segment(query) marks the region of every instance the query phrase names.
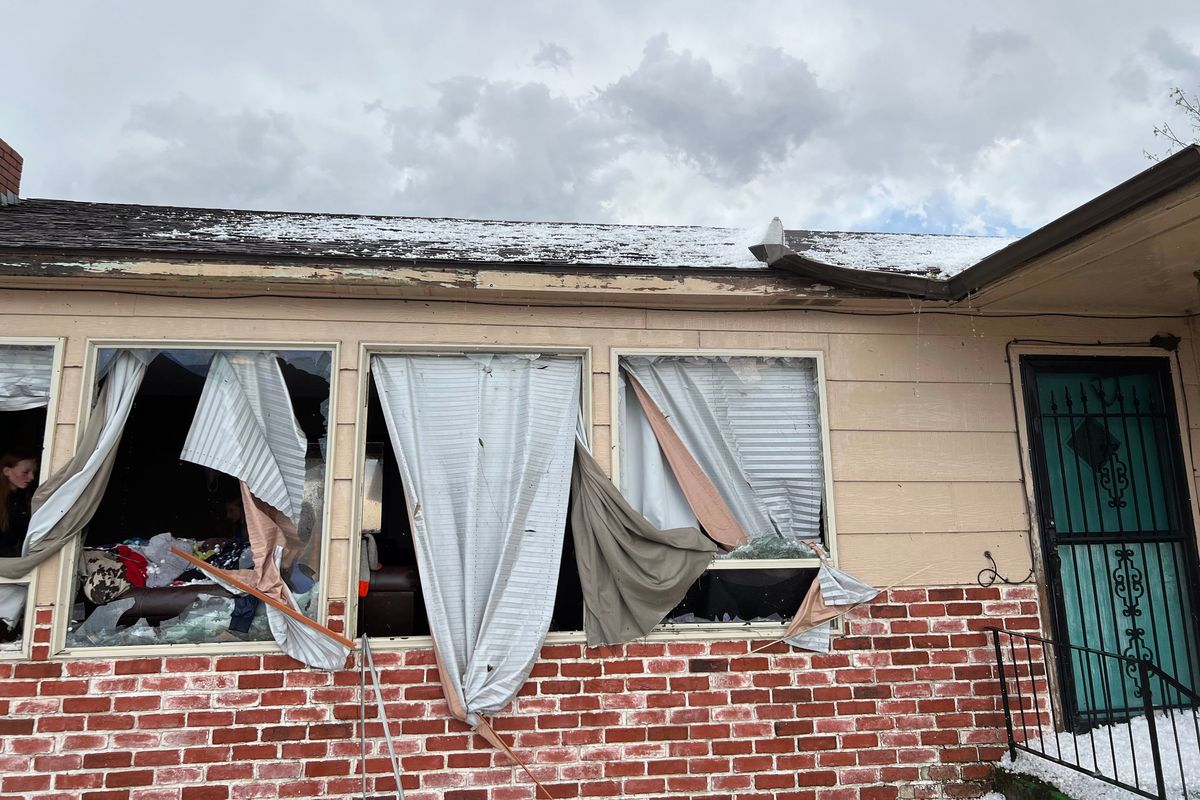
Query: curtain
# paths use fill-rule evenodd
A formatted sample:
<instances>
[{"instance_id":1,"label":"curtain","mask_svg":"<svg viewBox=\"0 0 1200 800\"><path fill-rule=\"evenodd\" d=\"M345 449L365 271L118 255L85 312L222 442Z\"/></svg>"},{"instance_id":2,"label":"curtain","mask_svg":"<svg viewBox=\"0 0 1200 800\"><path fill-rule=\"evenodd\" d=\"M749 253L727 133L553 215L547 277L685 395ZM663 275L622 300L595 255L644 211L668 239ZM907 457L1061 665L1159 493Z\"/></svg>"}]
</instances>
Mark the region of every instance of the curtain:
<instances>
[{"instance_id":1,"label":"curtain","mask_svg":"<svg viewBox=\"0 0 1200 800\"><path fill-rule=\"evenodd\" d=\"M254 496L283 513L294 523L298 523L304 495L306 440L295 418L290 396L275 352L218 352L213 356L195 415L180 458L231 475L246 483Z\"/></svg>"},{"instance_id":2,"label":"curtain","mask_svg":"<svg viewBox=\"0 0 1200 800\"><path fill-rule=\"evenodd\" d=\"M674 429L661 410L634 376L626 376L658 443L659 447L688 503L706 534L730 551L748 543L747 535L716 487Z\"/></svg>"},{"instance_id":3,"label":"curtain","mask_svg":"<svg viewBox=\"0 0 1200 800\"><path fill-rule=\"evenodd\" d=\"M645 636L682 600L692 583L706 570L717 550L717 545L693 526L661 531L631 507L621 495L583 444L577 441L571 489L571 522L578 570L585 603L584 625L588 646L620 644Z\"/></svg>"},{"instance_id":4,"label":"curtain","mask_svg":"<svg viewBox=\"0 0 1200 800\"><path fill-rule=\"evenodd\" d=\"M800 607L786 629L784 640L796 647L821 652L829 652L831 648L831 620L848 612L850 607L860 605L873 599L880 593L878 589L834 567L822 558L821 566Z\"/></svg>"},{"instance_id":5,"label":"curtain","mask_svg":"<svg viewBox=\"0 0 1200 800\"><path fill-rule=\"evenodd\" d=\"M0 411L20 411L48 406L53 367L53 347L44 346L0 345Z\"/></svg>"},{"instance_id":6,"label":"curtain","mask_svg":"<svg viewBox=\"0 0 1200 800\"><path fill-rule=\"evenodd\" d=\"M295 418L291 400L276 353L263 351L255 353L216 353L213 358L180 458L239 478L254 568L233 573L271 597L299 611L298 605L285 580L305 547L296 530L304 494L306 440ZM318 631L295 620L268 604L266 610L273 637L284 652L311 667L333 670L343 667L350 650Z\"/></svg>"},{"instance_id":7,"label":"curtain","mask_svg":"<svg viewBox=\"0 0 1200 800\"><path fill-rule=\"evenodd\" d=\"M555 599L568 502L579 402L580 362L574 357L507 355L375 355L370 363L405 488L426 609L450 709L472 727L487 726L481 715L499 711L513 699L529 675L547 633Z\"/></svg>"},{"instance_id":8,"label":"curtain","mask_svg":"<svg viewBox=\"0 0 1200 800\"><path fill-rule=\"evenodd\" d=\"M287 516L253 496L244 481L241 488L248 535L255 566L248 570L228 570L230 574L297 611L301 610L280 572L285 553L294 549L297 541L295 526ZM310 667L333 671L343 669L350 652L349 648L317 630L283 613L269 604L264 604L272 636L283 652ZM237 594L239 589L216 578L217 583Z\"/></svg>"},{"instance_id":9,"label":"curtain","mask_svg":"<svg viewBox=\"0 0 1200 800\"><path fill-rule=\"evenodd\" d=\"M815 366L811 359L743 357L652 357L622 357L621 366L640 383L724 499L749 538L776 536L788 539L819 539L823 488L823 463Z\"/></svg>"},{"instance_id":10,"label":"curtain","mask_svg":"<svg viewBox=\"0 0 1200 800\"><path fill-rule=\"evenodd\" d=\"M83 531L97 509L108 483L116 457L118 445L146 369L147 360L154 354L119 351L108 370L79 445L71 461L37 489L33 498L33 510L21 557L0 559L0 576L20 579Z\"/></svg>"}]
</instances>

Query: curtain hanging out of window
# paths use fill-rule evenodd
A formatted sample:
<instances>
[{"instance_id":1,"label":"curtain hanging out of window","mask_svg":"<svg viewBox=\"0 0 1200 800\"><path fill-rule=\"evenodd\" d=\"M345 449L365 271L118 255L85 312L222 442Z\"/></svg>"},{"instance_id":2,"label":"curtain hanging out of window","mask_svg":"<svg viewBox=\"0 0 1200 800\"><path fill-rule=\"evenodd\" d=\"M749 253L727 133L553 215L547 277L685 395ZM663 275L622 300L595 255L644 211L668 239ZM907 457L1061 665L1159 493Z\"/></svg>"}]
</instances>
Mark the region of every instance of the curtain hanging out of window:
<instances>
[{"instance_id":1,"label":"curtain hanging out of window","mask_svg":"<svg viewBox=\"0 0 1200 800\"><path fill-rule=\"evenodd\" d=\"M571 495L571 523L581 586L584 596L584 625L588 646L623 644L646 635L681 601L692 583L706 570L718 546L695 527L660 530L633 509L608 478L581 441L576 443Z\"/></svg>"},{"instance_id":2,"label":"curtain hanging out of window","mask_svg":"<svg viewBox=\"0 0 1200 800\"><path fill-rule=\"evenodd\" d=\"M579 405L580 362L577 358L512 354L452 356L373 355L371 368L404 484L429 622L450 708L473 728L485 724L480 715L498 712L510 702L527 679L547 633L554 604L566 518Z\"/></svg>"},{"instance_id":3,"label":"curtain hanging out of window","mask_svg":"<svg viewBox=\"0 0 1200 800\"><path fill-rule=\"evenodd\" d=\"M53 368L53 347L2 345L0 349L0 412L27 410L48 406Z\"/></svg>"},{"instance_id":4,"label":"curtain hanging out of window","mask_svg":"<svg viewBox=\"0 0 1200 800\"><path fill-rule=\"evenodd\" d=\"M77 450L70 462L39 487L32 500L33 510L21 557L0 559L0 576L13 579L23 577L81 533L96 511L109 481L119 442L152 352L119 351L107 373Z\"/></svg>"}]
</instances>

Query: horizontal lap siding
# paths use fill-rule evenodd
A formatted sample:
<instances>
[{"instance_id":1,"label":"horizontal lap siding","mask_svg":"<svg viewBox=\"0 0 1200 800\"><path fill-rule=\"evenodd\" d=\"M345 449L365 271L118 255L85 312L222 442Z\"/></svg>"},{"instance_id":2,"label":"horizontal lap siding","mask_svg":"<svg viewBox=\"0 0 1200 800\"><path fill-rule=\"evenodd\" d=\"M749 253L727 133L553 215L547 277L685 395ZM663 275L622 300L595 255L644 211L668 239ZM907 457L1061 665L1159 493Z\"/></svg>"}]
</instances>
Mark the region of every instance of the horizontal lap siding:
<instances>
[{"instance_id":1,"label":"horizontal lap siding","mask_svg":"<svg viewBox=\"0 0 1200 800\"><path fill-rule=\"evenodd\" d=\"M249 339L341 342L339 404L333 434L330 588L342 593L348 568L358 405L358 351L361 342L592 348L592 435L601 463L608 462L612 447L609 368L612 348L693 348L822 350L825 354L835 504L843 564L881 582L907 576L910 549L932 545L939 554L939 580L969 585L983 564L982 550L991 549L1006 574L1028 569L1024 538L1028 524L1021 486L1016 429L1005 344L1016 337L1082 341L1143 341L1156 333L1172 332L1185 337L1182 354L1190 408L1200 409L1200 395L1188 326L1171 320L1099 321L1066 318L972 319L930 313L887 317L794 311L710 312L588 308L544 308L425 301L252 299L220 300L29 292L4 300L5 332L11 335L68 336L54 462L68 459L78 407L85 338ZM52 600L50 582L43 582L42 602Z\"/></svg>"}]
</instances>

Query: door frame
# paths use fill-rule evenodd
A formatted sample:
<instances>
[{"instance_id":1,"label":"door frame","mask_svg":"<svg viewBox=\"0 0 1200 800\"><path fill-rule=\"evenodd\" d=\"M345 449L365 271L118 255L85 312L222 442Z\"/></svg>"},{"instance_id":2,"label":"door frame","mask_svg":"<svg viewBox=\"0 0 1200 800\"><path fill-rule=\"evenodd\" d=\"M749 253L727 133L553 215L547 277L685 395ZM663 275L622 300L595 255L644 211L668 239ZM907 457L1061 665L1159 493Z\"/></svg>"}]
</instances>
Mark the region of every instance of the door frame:
<instances>
[{"instance_id":1,"label":"door frame","mask_svg":"<svg viewBox=\"0 0 1200 800\"><path fill-rule=\"evenodd\" d=\"M1187 396L1181 366L1192 363L1191 349L1186 340L1182 344L1179 356L1167 351L1145 347L1112 345L1011 344L1007 350L1019 457L1026 504L1026 512L1033 572L1040 610L1041 634L1053 640L1058 612L1057 601L1051 596L1046 555L1046 540L1040 524L1026 394L1029 389L1024 381L1023 360L1027 357L1044 357L1064 359L1119 358L1161 359L1166 367L1175 411L1171 436L1178 448L1182 473L1179 489L1185 492L1191 533L1188 543L1200 562L1200 504L1197 496L1200 477L1196 470L1191 431L1187 429ZM1064 701L1069 684L1057 668L1046 671L1049 693L1058 720L1069 721ZM1197 444L1200 444L1200 428L1195 428Z\"/></svg>"}]
</instances>

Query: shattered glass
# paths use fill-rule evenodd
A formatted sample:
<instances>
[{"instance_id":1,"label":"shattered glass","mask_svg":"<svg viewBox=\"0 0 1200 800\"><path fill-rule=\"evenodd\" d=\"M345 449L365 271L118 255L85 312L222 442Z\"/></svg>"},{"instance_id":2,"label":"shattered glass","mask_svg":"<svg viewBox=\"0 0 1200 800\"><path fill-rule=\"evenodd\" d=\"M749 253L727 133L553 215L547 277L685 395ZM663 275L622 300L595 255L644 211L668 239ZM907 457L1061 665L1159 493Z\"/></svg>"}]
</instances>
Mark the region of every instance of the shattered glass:
<instances>
[{"instance_id":1,"label":"shattered glass","mask_svg":"<svg viewBox=\"0 0 1200 800\"><path fill-rule=\"evenodd\" d=\"M240 633L228 630L234 602L233 598L201 594L190 607L176 617L162 621L158 626L151 626L143 619L138 619L133 625L117 628L117 620L133 606L133 598L128 598L97 607L85 621L67 633L67 646L115 646L153 644L194 644L229 641L266 641L272 638L267 616L261 603L248 632ZM319 589L315 584L308 592L294 596L302 613L310 617Z\"/></svg>"},{"instance_id":2,"label":"shattered glass","mask_svg":"<svg viewBox=\"0 0 1200 800\"><path fill-rule=\"evenodd\" d=\"M818 554L802 541L787 539L777 536L761 536L751 540L746 544L718 557L720 559L782 559L813 558Z\"/></svg>"}]
</instances>

